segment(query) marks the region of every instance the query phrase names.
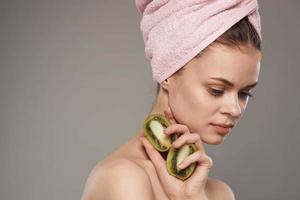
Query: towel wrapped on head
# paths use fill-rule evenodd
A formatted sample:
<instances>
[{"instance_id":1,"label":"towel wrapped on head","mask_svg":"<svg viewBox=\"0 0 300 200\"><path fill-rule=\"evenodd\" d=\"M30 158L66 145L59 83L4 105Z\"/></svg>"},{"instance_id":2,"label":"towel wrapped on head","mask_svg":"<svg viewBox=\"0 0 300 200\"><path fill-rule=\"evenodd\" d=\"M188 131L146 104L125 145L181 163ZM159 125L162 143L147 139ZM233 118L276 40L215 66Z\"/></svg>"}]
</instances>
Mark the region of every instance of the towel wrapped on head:
<instances>
[{"instance_id":1,"label":"towel wrapped on head","mask_svg":"<svg viewBox=\"0 0 300 200\"><path fill-rule=\"evenodd\" d=\"M257 0L135 0L136 6L142 15L140 27L145 45L145 50L146 58L150 60L152 71L152 77L154 81L160 83L169 77L182 67L236 23L247 16L261 38L261 31L260 16L258 10L258 4Z\"/></svg>"}]
</instances>

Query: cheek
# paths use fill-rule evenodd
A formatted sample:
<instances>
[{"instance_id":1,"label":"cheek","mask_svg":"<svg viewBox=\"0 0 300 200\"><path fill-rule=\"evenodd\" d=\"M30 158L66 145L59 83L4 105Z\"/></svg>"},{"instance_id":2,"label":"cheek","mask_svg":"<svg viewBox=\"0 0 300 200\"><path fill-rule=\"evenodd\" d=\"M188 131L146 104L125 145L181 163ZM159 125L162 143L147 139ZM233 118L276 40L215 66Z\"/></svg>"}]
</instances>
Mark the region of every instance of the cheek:
<instances>
[{"instance_id":1,"label":"cheek","mask_svg":"<svg viewBox=\"0 0 300 200\"><path fill-rule=\"evenodd\" d=\"M205 89L203 89L193 93L194 97L195 98L191 99L191 102L197 110L201 108L203 111L207 110L207 111L211 110L214 105L212 97L211 97Z\"/></svg>"},{"instance_id":2,"label":"cheek","mask_svg":"<svg viewBox=\"0 0 300 200\"><path fill-rule=\"evenodd\" d=\"M214 105L211 100L206 91L204 89L195 91L195 89L189 88L185 88L185 89L177 91L174 95L170 97L169 103L174 115L178 122L178 123L187 125L191 130L191 131L197 129L201 128L213 114L215 109L214 110Z\"/></svg>"},{"instance_id":3,"label":"cheek","mask_svg":"<svg viewBox=\"0 0 300 200\"><path fill-rule=\"evenodd\" d=\"M189 122L190 123L191 131L196 132L202 132L205 125L209 122L216 112L217 110L217 105L213 98L206 92L208 91L202 90L204 91L200 91L194 95L194 99L190 103L194 106L191 108L191 112L193 116Z\"/></svg>"}]
</instances>

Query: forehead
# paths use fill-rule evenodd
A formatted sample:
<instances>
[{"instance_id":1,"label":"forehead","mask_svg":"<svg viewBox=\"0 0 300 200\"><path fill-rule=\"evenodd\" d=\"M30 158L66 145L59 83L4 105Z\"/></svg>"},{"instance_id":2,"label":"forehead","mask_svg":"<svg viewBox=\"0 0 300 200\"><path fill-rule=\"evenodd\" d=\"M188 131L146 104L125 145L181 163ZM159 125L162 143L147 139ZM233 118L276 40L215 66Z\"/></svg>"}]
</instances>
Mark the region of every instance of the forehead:
<instances>
[{"instance_id":1,"label":"forehead","mask_svg":"<svg viewBox=\"0 0 300 200\"><path fill-rule=\"evenodd\" d=\"M231 82L236 82L241 84L257 81L260 69L260 65L261 53L257 50L251 47L241 47L241 49L228 47L221 45L216 45L203 52L199 58L195 58L188 63L185 68L185 78L196 80L207 79L211 77L222 77L226 79L231 80Z\"/></svg>"}]
</instances>

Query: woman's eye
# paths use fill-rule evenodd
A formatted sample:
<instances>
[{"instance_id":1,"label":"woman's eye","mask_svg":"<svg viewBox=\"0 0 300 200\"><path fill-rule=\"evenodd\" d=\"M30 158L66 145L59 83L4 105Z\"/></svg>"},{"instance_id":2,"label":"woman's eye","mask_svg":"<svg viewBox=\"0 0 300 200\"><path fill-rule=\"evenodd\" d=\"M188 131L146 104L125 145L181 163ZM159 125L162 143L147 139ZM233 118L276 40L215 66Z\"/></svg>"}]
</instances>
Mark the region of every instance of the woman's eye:
<instances>
[{"instance_id":1,"label":"woman's eye","mask_svg":"<svg viewBox=\"0 0 300 200\"><path fill-rule=\"evenodd\" d=\"M224 94L224 90L217 89L211 88L209 88L209 93L213 95L214 96L220 96ZM250 92L246 91L242 91L244 92L239 92L238 94L240 98L245 99L247 99L249 97L253 97L253 96Z\"/></svg>"},{"instance_id":2,"label":"woman's eye","mask_svg":"<svg viewBox=\"0 0 300 200\"><path fill-rule=\"evenodd\" d=\"M212 95L215 96L221 96L224 92L225 91L221 90L210 88L209 90Z\"/></svg>"},{"instance_id":3,"label":"woman's eye","mask_svg":"<svg viewBox=\"0 0 300 200\"><path fill-rule=\"evenodd\" d=\"M245 98L249 97L253 97L253 96L250 92L244 91L246 92L240 92L239 95L240 97Z\"/></svg>"}]
</instances>

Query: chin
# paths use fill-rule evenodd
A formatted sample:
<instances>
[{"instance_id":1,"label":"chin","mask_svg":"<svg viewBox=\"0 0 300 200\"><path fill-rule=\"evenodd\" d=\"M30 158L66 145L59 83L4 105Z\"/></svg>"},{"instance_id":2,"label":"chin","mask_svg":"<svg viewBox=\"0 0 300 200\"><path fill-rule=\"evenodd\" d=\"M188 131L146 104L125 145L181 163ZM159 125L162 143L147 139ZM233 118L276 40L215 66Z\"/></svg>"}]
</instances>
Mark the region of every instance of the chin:
<instances>
[{"instance_id":1,"label":"chin","mask_svg":"<svg viewBox=\"0 0 300 200\"><path fill-rule=\"evenodd\" d=\"M225 137L224 136L212 134L213 135L209 135L201 136L202 142L209 145L217 145L223 143L223 142L225 139Z\"/></svg>"}]
</instances>

